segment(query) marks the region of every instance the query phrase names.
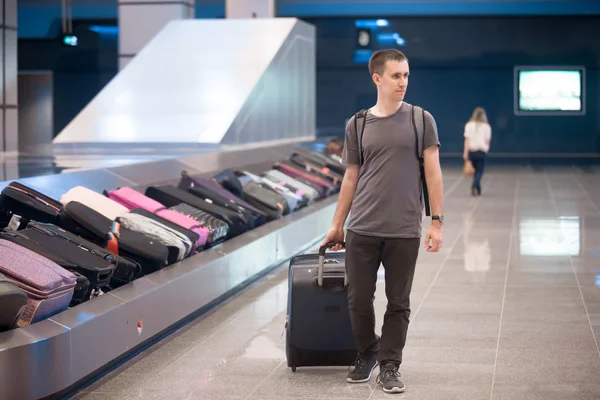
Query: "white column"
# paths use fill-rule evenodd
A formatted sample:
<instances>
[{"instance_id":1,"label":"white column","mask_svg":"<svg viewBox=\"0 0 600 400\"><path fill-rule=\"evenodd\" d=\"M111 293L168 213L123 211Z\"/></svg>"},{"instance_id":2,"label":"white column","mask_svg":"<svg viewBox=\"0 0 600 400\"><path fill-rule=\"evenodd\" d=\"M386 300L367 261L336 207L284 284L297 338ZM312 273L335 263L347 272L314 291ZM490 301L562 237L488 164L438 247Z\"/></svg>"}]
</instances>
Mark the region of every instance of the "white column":
<instances>
[{"instance_id":1,"label":"white column","mask_svg":"<svg viewBox=\"0 0 600 400\"><path fill-rule=\"evenodd\" d=\"M17 72L18 68L17 57L17 0L2 0L1 18L0 41L2 49L0 53L2 58L0 65L2 65L2 90L0 90L1 101L0 124L0 151L10 152L18 150L18 92L17 87L18 77Z\"/></svg>"},{"instance_id":2,"label":"white column","mask_svg":"<svg viewBox=\"0 0 600 400\"><path fill-rule=\"evenodd\" d=\"M119 69L123 69L129 62L169 21L180 19L191 19L195 18L195 0L119 0Z\"/></svg>"},{"instance_id":3,"label":"white column","mask_svg":"<svg viewBox=\"0 0 600 400\"><path fill-rule=\"evenodd\" d=\"M272 18L276 17L276 8L275 6L276 0L226 0L226 18Z\"/></svg>"}]
</instances>

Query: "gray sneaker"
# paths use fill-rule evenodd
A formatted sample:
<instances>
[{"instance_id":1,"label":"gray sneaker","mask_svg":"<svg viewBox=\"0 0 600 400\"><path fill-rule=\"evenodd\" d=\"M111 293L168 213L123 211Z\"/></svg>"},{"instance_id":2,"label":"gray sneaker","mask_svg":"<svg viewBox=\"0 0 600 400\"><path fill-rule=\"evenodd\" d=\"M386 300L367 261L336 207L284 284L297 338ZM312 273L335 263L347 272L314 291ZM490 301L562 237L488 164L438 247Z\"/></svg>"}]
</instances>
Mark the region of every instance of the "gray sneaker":
<instances>
[{"instance_id":1,"label":"gray sneaker","mask_svg":"<svg viewBox=\"0 0 600 400\"><path fill-rule=\"evenodd\" d=\"M368 356L359 355L353 364L349 368L349 372L347 378L347 382L352 383L361 383L368 382L371 378L373 370L378 366L377 357L377 353L372 355L366 355Z\"/></svg>"},{"instance_id":2,"label":"gray sneaker","mask_svg":"<svg viewBox=\"0 0 600 400\"><path fill-rule=\"evenodd\" d=\"M380 372L377 378L377 383L382 385L384 393L403 393L405 390L405 385L401 382L400 378L400 374L398 371L398 367L393 363L387 363L380 367Z\"/></svg>"}]
</instances>

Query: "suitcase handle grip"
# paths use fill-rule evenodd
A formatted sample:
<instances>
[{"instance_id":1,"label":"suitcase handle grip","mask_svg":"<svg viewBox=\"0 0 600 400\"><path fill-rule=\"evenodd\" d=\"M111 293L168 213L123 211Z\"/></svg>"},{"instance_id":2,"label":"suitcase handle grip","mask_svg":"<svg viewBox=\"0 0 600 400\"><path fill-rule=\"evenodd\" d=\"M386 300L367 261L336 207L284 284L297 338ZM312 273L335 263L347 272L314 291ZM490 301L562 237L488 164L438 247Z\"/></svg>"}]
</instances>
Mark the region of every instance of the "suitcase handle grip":
<instances>
[{"instance_id":1,"label":"suitcase handle grip","mask_svg":"<svg viewBox=\"0 0 600 400\"><path fill-rule=\"evenodd\" d=\"M343 247L345 247L345 242L341 241L342 242L329 242L319 248L319 255L321 256L325 256L326 251L331 248L338 244L339 244Z\"/></svg>"},{"instance_id":2,"label":"suitcase handle grip","mask_svg":"<svg viewBox=\"0 0 600 400\"><path fill-rule=\"evenodd\" d=\"M325 257L326 250L327 250L336 245L339 244L345 247L345 242L329 242L319 248L319 256L318 273L317 282L319 287L323 286ZM344 275L344 286L348 286L348 280L346 272Z\"/></svg>"}]
</instances>

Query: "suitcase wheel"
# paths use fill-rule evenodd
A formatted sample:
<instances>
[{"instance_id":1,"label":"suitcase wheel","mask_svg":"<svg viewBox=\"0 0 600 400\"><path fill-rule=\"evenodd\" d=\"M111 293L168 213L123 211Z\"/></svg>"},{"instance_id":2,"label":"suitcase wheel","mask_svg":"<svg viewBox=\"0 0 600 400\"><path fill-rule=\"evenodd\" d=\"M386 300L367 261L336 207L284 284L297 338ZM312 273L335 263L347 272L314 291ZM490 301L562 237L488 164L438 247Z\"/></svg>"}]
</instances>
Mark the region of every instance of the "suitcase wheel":
<instances>
[{"instance_id":1,"label":"suitcase wheel","mask_svg":"<svg viewBox=\"0 0 600 400\"><path fill-rule=\"evenodd\" d=\"M292 372L296 372L296 366L292 366L292 368L291 366Z\"/></svg>"}]
</instances>

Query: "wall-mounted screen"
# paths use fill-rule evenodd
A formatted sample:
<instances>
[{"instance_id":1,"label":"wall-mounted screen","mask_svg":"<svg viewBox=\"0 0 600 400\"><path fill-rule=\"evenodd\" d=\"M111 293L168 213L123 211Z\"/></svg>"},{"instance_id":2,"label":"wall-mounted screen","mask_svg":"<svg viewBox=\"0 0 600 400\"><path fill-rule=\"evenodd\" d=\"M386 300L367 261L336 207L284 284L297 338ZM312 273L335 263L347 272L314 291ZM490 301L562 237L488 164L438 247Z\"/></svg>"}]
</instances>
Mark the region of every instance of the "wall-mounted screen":
<instances>
[{"instance_id":1,"label":"wall-mounted screen","mask_svg":"<svg viewBox=\"0 0 600 400\"><path fill-rule=\"evenodd\" d=\"M520 115L585 115L585 69L581 67L515 67L515 114Z\"/></svg>"}]
</instances>

